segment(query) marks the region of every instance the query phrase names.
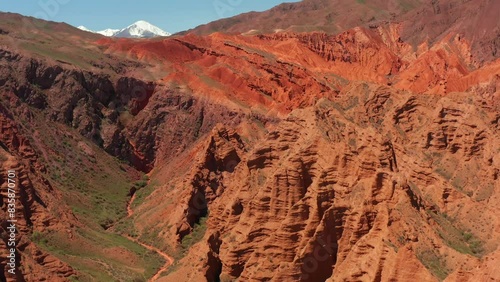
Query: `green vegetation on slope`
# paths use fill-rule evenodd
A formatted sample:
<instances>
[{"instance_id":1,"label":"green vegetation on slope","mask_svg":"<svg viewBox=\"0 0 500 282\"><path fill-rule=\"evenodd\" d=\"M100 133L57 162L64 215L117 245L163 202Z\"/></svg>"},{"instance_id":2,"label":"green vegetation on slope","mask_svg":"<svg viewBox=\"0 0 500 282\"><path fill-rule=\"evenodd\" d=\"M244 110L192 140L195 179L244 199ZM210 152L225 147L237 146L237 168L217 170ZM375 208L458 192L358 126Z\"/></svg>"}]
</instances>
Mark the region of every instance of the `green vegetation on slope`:
<instances>
[{"instance_id":1,"label":"green vegetation on slope","mask_svg":"<svg viewBox=\"0 0 500 282\"><path fill-rule=\"evenodd\" d=\"M447 245L452 248L461 253L466 254L472 255L480 257L484 251L483 247L483 243L471 233L456 227L453 223L451 219L445 214L436 213L428 210L428 214L439 224L439 228L437 231L438 235L442 238Z\"/></svg>"},{"instance_id":2,"label":"green vegetation on slope","mask_svg":"<svg viewBox=\"0 0 500 282\"><path fill-rule=\"evenodd\" d=\"M437 277L440 281L442 281L449 275L450 271L446 266L445 260L440 256L433 251L429 250L427 250L417 253L417 257L427 269L429 269L433 275Z\"/></svg>"},{"instance_id":3,"label":"green vegetation on slope","mask_svg":"<svg viewBox=\"0 0 500 282\"><path fill-rule=\"evenodd\" d=\"M74 281L147 281L164 263L164 259L159 255L112 231L112 227L120 220L126 217L126 207L131 187L141 188L147 185L147 177L138 180L139 172L115 158L110 156L97 146L72 129L63 125L46 123L43 114L33 109L35 117L32 122L20 121L24 131L29 132L30 143L37 151L41 161L47 168L46 177L54 187L61 191L65 202L83 225L72 232L71 237L65 232L49 231L45 233L34 232L31 239L39 246L68 264L78 272L78 276L70 277Z\"/></svg>"}]
</instances>

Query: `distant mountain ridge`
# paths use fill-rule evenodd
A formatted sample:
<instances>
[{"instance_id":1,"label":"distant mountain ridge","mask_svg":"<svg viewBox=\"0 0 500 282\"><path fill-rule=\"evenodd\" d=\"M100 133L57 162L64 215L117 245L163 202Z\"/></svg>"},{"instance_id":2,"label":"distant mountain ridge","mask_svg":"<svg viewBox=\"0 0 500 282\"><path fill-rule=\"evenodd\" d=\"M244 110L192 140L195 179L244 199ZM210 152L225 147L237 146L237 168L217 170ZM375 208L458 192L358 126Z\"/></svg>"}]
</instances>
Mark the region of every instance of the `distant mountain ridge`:
<instances>
[{"instance_id":1,"label":"distant mountain ridge","mask_svg":"<svg viewBox=\"0 0 500 282\"><path fill-rule=\"evenodd\" d=\"M122 29L111 29L109 28L104 30L98 31L94 31L89 29L84 26L78 26L79 29L85 31L99 34L110 37L135 38L148 38L164 36L170 36L171 34L154 25L153 25L146 21L140 20Z\"/></svg>"},{"instance_id":2,"label":"distant mountain ridge","mask_svg":"<svg viewBox=\"0 0 500 282\"><path fill-rule=\"evenodd\" d=\"M260 12L250 12L218 20L178 34L192 33L200 35L206 35L215 32L238 34L267 34L279 31L298 32L306 32L321 31L331 34L337 34L353 28L361 26L371 28L396 22L401 24L401 36L402 40L416 44L427 40L430 45L442 39L443 35L451 32L459 34L472 44L472 52L479 62L485 62L498 58L500 53L500 19L497 14L500 9L500 1L490 0L393 0L386 1L375 0L305 0L295 3L284 3L266 11Z\"/></svg>"}]
</instances>

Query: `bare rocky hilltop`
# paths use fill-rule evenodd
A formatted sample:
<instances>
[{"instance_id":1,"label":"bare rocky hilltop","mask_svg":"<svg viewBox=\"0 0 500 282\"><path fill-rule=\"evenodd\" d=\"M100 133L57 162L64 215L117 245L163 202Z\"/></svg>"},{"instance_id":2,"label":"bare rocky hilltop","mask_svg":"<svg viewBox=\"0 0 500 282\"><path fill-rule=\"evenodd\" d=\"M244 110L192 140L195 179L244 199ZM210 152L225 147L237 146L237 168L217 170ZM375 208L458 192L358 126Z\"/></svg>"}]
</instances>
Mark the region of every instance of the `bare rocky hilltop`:
<instances>
[{"instance_id":1,"label":"bare rocky hilltop","mask_svg":"<svg viewBox=\"0 0 500 282\"><path fill-rule=\"evenodd\" d=\"M162 39L113 39L81 31L65 24L40 21L12 14L0 14L0 116L1 218L6 218L7 189L6 170L18 171L18 261L16 278L7 273L7 225L2 223L0 247L0 280L14 281L414 281L500 281L500 206L500 124L500 63L498 51L499 18L490 15L496 1L450 1L389 1L311 1L282 5L261 14L251 14L258 26L251 28L244 15L231 22L223 20L184 34ZM337 28L330 30L319 15L328 11L340 13L332 21ZM346 10L359 12L362 17L338 26ZM282 24L280 32L270 31L269 17ZM470 28L484 25L484 33L472 33ZM298 21L303 13L317 22ZM295 27L310 25L310 31Z\"/></svg>"}]
</instances>

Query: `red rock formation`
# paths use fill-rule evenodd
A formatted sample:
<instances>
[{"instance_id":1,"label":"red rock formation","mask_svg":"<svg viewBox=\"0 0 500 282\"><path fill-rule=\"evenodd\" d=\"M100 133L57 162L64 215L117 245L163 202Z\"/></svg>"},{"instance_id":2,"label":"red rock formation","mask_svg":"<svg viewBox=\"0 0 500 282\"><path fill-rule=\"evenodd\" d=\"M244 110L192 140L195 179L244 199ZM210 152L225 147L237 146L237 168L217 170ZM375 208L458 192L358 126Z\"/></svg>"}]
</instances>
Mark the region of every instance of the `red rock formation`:
<instances>
[{"instance_id":1,"label":"red rock formation","mask_svg":"<svg viewBox=\"0 0 500 282\"><path fill-rule=\"evenodd\" d=\"M218 34L213 34L206 38L190 36L155 42L127 42L123 40L105 43L109 51L117 50L143 58L153 57L166 62L166 70L174 71L165 80L188 85L196 93L203 93L223 104L229 99L239 99L250 105L260 105L287 112L294 108L311 105L320 97L332 98L350 81L359 80L394 86L399 89L422 93L445 94L451 92L463 92L491 82L499 71L499 60L492 61L480 67L472 51L468 40L455 33L450 33L430 47L424 42L415 50L409 42L402 41L402 24L380 26L368 29L356 28L337 35L329 35L322 33L306 33L302 34L284 33L269 35L242 37ZM176 51L184 48L182 52L172 53L170 48L161 47L177 45ZM493 95L496 90L488 94Z\"/></svg>"},{"instance_id":2,"label":"red rock formation","mask_svg":"<svg viewBox=\"0 0 500 282\"><path fill-rule=\"evenodd\" d=\"M22 136L12 119L12 113L0 104L0 143L1 147L0 152L2 159L0 165L2 176L0 184L2 192L2 208L0 215L2 219L7 219L7 184L5 176L8 170L15 170L17 183L16 188L16 247L17 253L16 279L7 272L7 235L7 224L2 224L3 239L0 243L2 272L0 276L3 280L10 281L26 280L31 281L40 280L65 281L65 277L75 274L74 270L51 254L39 248L32 242L30 237L33 232L43 232L49 230L54 230L72 233L73 224L76 220L61 201L61 196L42 175L47 169L39 163L37 155L26 138ZM55 211L60 214L58 218L53 215Z\"/></svg>"}]
</instances>

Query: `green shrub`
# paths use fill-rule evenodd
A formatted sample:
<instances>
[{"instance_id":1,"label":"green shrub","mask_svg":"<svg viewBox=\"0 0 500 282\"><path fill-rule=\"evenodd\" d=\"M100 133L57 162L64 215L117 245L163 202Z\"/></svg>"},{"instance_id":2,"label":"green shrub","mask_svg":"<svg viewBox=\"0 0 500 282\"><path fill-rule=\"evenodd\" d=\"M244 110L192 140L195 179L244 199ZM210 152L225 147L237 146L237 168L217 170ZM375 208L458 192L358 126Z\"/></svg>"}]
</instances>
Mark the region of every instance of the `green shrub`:
<instances>
[{"instance_id":1,"label":"green shrub","mask_svg":"<svg viewBox=\"0 0 500 282\"><path fill-rule=\"evenodd\" d=\"M134 184L134 186L136 189L140 189L143 188L147 186L147 181L142 180L138 180L140 181L136 181Z\"/></svg>"},{"instance_id":2,"label":"green shrub","mask_svg":"<svg viewBox=\"0 0 500 282\"><path fill-rule=\"evenodd\" d=\"M417 253L417 257L428 270L441 281L445 279L449 274L450 270L446 268L445 260L433 251L427 250L422 252Z\"/></svg>"},{"instance_id":3,"label":"green shrub","mask_svg":"<svg viewBox=\"0 0 500 282\"><path fill-rule=\"evenodd\" d=\"M187 251L189 248L201 240L204 236L207 228L206 221L207 221L208 217L201 217L198 223L195 224L191 233L187 235L182 239L181 246L183 252Z\"/></svg>"}]
</instances>

